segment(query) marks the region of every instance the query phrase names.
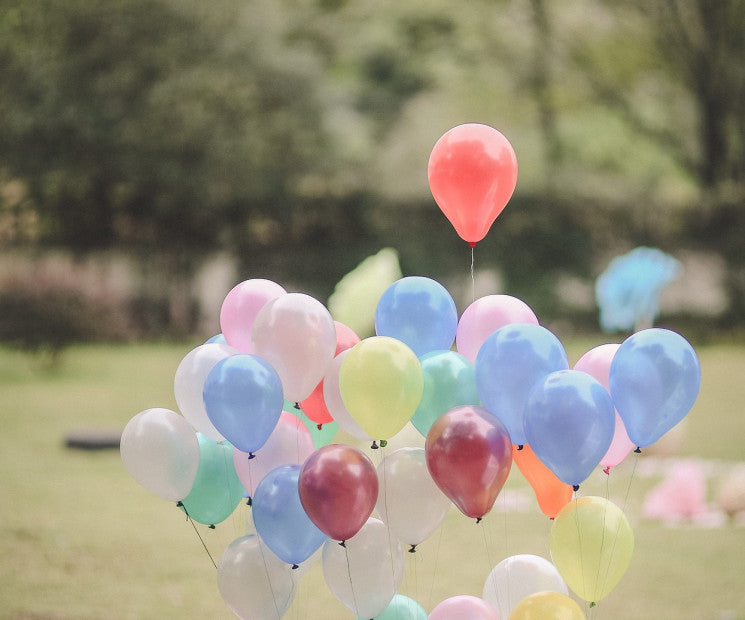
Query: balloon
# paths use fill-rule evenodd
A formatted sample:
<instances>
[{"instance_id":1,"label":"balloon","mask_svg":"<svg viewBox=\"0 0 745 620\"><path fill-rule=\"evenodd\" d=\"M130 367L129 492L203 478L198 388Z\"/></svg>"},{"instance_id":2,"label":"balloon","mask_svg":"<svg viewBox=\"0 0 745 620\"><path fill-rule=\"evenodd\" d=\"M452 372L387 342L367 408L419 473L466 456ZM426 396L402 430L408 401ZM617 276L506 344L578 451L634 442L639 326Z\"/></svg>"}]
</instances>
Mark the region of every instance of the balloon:
<instances>
[{"instance_id":1,"label":"balloon","mask_svg":"<svg viewBox=\"0 0 745 620\"><path fill-rule=\"evenodd\" d=\"M266 475L256 488L252 504L252 512L256 529L261 538L272 551L282 560L296 566L307 559L323 544L327 537L322 531L315 526L306 513L300 501L298 486L300 465L285 465L274 469Z\"/></svg>"},{"instance_id":2,"label":"balloon","mask_svg":"<svg viewBox=\"0 0 745 620\"><path fill-rule=\"evenodd\" d=\"M379 515L399 540L414 547L429 537L444 519L450 506L450 501L440 490L433 480L427 468L425 452L423 448L405 447L388 454L377 468L379 491L376 507Z\"/></svg>"},{"instance_id":3,"label":"balloon","mask_svg":"<svg viewBox=\"0 0 745 620\"><path fill-rule=\"evenodd\" d=\"M495 219L502 211L511 197L517 182L517 160L512 146L500 132L486 125L470 123L454 127L444 134L433 147L428 164L428 180L433 197L460 237L473 246L484 238Z\"/></svg>"},{"instance_id":4,"label":"balloon","mask_svg":"<svg viewBox=\"0 0 745 620\"><path fill-rule=\"evenodd\" d=\"M480 401L475 380L475 371L472 363L457 352L449 351L434 351L426 354L420 358L423 375L423 393L419 404L411 419L412 423L422 436L426 436L433 422L441 415L451 408L462 405L479 405Z\"/></svg>"},{"instance_id":5,"label":"balloon","mask_svg":"<svg viewBox=\"0 0 745 620\"><path fill-rule=\"evenodd\" d=\"M524 444L522 450L513 445L513 460L533 489L541 511L552 520L556 515L571 499L573 494L572 486L561 481L535 454L529 444Z\"/></svg>"},{"instance_id":6,"label":"balloon","mask_svg":"<svg viewBox=\"0 0 745 620\"><path fill-rule=\"evenodd\" d=\"M249 534L234 540L224 551L219 561L217 569L217 584L221 597L234 614L246 620L279 620L289 608L295 595L295 585L289 565L283 563L264 546L256 534Z\"/></svg>"},{"instance_id":7,"label":"balloon","mask_svg":"<svg viewBox=\"0 0 745 620\"><path fill-rule=\"evenodd\" d=\"M628 567L633 553L634 541L633 531L623 511L610 501L601 497L586 496L571 501L559 513L553 523L549 537L549 543L552 560L569 587L582 599L589 602L597 602L606 596L618 583Z\"/></svg>"},{"instance_id":8,"label":"balloon","mask_svg":"<svg viewBox=\"0 0 745 620\"><path fill-rule=\"evenodd\" d=\"M519 554L504 559L493 568L487 577L483 591L483 599L494 607L499 613L502 618L507 618L516 604L529 595L543 591L550 591L568 595L568 587L556 568L550 561L540 556L528 554Z\"/></svg>"},{"instance_id":9,"label":"balloon","mask_svg":"<svg viewBox=\"0 0 745 620\"><path fill-rule=\"evenodd\" d=\"M616 344L604 344L587 351L575 364L574 369L588 373L601 383L609 391L609 377L612 360L620 345ZM609 474L609 468L618 465L627 455L634 446L628 436L622 419L616 411L615 420L614 435L609 448L605 455L601 458L600 464L604 469Z\"/></svg>"},{"instance_id":10,"label":"balloon","mask_svg":"<svg viewBox=\"0 0 745 620\"><path fill-rule=\"evenodd\" d=\"M494 608L481 598L469 595L458 595L446 599L439 603L429 614L428 620L453 620L457 618L459 620L500 620L500 616Z\"/></svg>"},{"instance_id":11,"label":"balloon","mask_svg":"<svg viewBox=\"0 0 745 620\"><path fill-rule=\"evenodd\" d=\"M429 278L417 276L411 276L400 279L389 286L378 301L375 314L375 327L377 336L388 336L399 340L411 348L418 358L431 351L450 349L454 341L458 322L457 308L449 292L439 283Z\"/></svg>"},{"instance_id":12,"label":"balloon","mask_svg":"<svg viewBox=\"0 0 745 620\"><path fill-rule=\"evenodd\" d=\"M585 620L586 616L582 609L577 602L566 594L557 592L546 591L533 593L522 600L516 605L509 616L509 620Z\"/></svg>"},{"instance_id":13,"label":"balloon","mask_svg":"<svg viewBox=\"0 0 745 620\"><path fill-rule=\"evenodd\" d=\"M340 444L331 444L315 451L304 463L299 476L299 492L302 505L313 523L332 539L344 541L355 535L364 524L374 509L378 493L378 480L375 468L368 458L360 451L353 447Z\"/></svg>"},{"instance_id":14,"label":"balloon","mask_svg":"<svg viewBox=\"0 0 745 620\"><path fill-rule=\"evenodd\" d=\"M339 371L339 388L344 405L365 433L372 437L383 439L390 438L403 428L419 405L423 390L423 376L420 362L412 350L405 344L393 338L384 336L375 336L363 340L348 351Z\"/></svg>"},{"instance_id":15,"label":"balloon","mask_svg":"<svg viewBox=\"0 0 745 620\"><path fill-rule=\"evenodd\" d=\"M450 410L439 418L432 426L426 438L425 451L428 469L436 484L466 516L480 519L491 509L509 474L512 462L510 437L505 427L498 418L481 407L473 406L461 406Z\"/></svg>"},{"instance_id":16,"label":"balloon","mask_svg":"<svg viewBox=\"0 0 745 620\"><path fill-rule=\"evenodd\" d=\"M204 385L203 396L206 410L210 420L218 431L237 448L245 452L253 452L262 447L275 427L283 408L282 386L278 375L270 364L258 356L249 354L237 354L217 362L208 375Z\"/></svg>"},{"instance_id":17,"label":"balloon","mask_svg":"<svg viewBox=\"0 0 745 620\"><path fill-rule=\"evenodd\" d=\"M423 607L414 600L406 596L400 594L396 594L383 612L375 616L374 620L427 620L428 615ZM358 618L358 620L369 620L366 618Z\"/></svg>"},{"instance_id":18,"label":"balloon","mask_svg":"<svg viewBox=\"0 0 745 620\"><path fill-rule=\"evenodd\" d=\"M325 306L313 297L300 293L289 293L271 301L259 311L254 322L252 332L252 343L255 353L268 361L275 368L281 379L285 398L293 402L300 402L309 396L325 374L328 363L333 359L337 341L334 321Z\"/></svg>"},{"instance_id":19,"label":"balloon","mask_svg":"<svg viewBox=\"0 0 745 620\"><path fill-rule=\"evenodd\" d=\"M258 484L271 470L283 465L302 464L305 460L315 449L311 433L299 418L283 410L275 427L267 440L263 445L253 456L234 447L233 460L235 469L247 493L252 497Z\"/></svg>"},{"instance_id":20,"label":"balloon","mask_svg":"<svg viewBox=\"0 0 745 620\"><path fill-rule=\"evenodd\" d=\"M324 400L323 385L323 380L322 378L309 397L300 402L300 406L307 417L318 424L325 424L334 420L328 409ZM335 356L357 344L361 340L350 328L337 321L334 322L336 333L336 347Z\"/></svg>"},{"instance_id":21,"label":"balloon","mask_svg":"<svg viewBox=\"0 0 745 620\"><path fill-rule=\"evenodd\" d=\"M174 392L177 404L182 414L197 431L216 441L221 441L225 438L215 428L206 411L203 398L203 389L207 376L216 363L239 352L231 346L214 343L206 343L191 350L181 361L176 371L174 379Z\"/></svg>"},{"instance_id":22,"label":"balloon","mask_svg":"<svg viewBox=\"0 0 745 620\"><path fill-rule=\"evenodd\" d=\"M124 467L133 479L144 488L167 501L180 501L189 493L194 482L199 461L199 444L193 429L187 421L176 412L163 408L151 408L138 413L126 425L120 438L120 453Z\"/></svg>"},{"instance_id":23,"label":"balloon","mask_svg":"<svg viewBox=\"0 0 745 620\"><path fill-rule=\"evenodd\" d=\"M200 452L199 463L194 483L189 493L182 501L182 507L192 520L208 525L214 525L222 522L231 515L244 496L244 489L234 469L232 456L233 446L226 442L218 443L198 433L199 448Z\"/></svg>"},{"instance_id":24,"label":"balloon","mask_svg":"<svg viewBox=\"0 0 745 620\"><path fill-rule=\"evenodd\" d=\"M253 324L258 313L269 301L286 294L286 290L278 284L272 281L264 279L250 279L237 284L227 295L222 303L220 314L220 323L223 335L227 343L243 353L253 353L251 337Z\"/></svg>"},{"instance_id":25,"label":"balloon","mask_svg":"<svg viewBox=\"0 0 745 620\"><path fill-rule=\"evenodd\" d=\"M542 326L527 323L508 325L499 329L487 338L479 351L475 364L476 384L483 406L501 420L507 428L514 444L521 445L527 442L523 426L524 412L527 401L533 386L552 372L568 368L568 359L563 346L556 336Z\"/></svg>"},{"instance_id":26,"label":"balloon","mask_svg":"<svg viewBox=\"0 0 745 620\"><path fill-rule=\"evenodd\" d=\"M550 374L534 387L525 409L524 427L527 440L537 457L564 483L578 485L587 478L609 448L613 436L615 424L613 404L607 391L599 382L586 373L575 370L562 370Z\"/></svg>"},{"instance_id":27,"label":"balloon","mask_svg":"<svg viewBox=\"0 0 745 620\"><path fill-rule=\"evenodd\" d=\"M205 341L205 344L220 344L227 345L227 341L222 333L214 335Z\"/></svg>"},{"instance_id":28,"label":"balloon","mask_svg":"<svg viewBox=\"0 0 745 620\"><path fill-rule=\"evenodd\" d=\"M635 333L623 342L616 353L611 364L609 382L611 396L631 440L636 445L642 447L652 444L685 417L694 404L699 393L701 378L701 370L698 358L692 346L679 333L659 328L651 328Z\"/></svg>"},{"instance_id":29,"label":"balloon","mask_svg":"<svg viewBox=\"0 0 745 620\"><path fill-rule=\"evenodd\" d=\"M344 547L329 539L323 545L322 566L325 581L333 595L357 616L365 618L373 618L385 611L393 598L403 577L403 556L400 544L395 541L391 542L385 524L378 519L370 518L363 525L357 534L346 541Z\"/></svg>"},{"instance_id":30,"label":"balloon","mask_svg":"<svg viewBox=\"0 0 745 620\"><path fill-rule=\"evenodd\" d=\"M340 391L339 380L340 370L344 360L349 351L349 349L338 354L330 363L323 381L324 400L331 416L341 429L356 438L368 441L372 441L373 438L364 431L346 408Z\"/></svg>"},{"instance_id":31,"label":"balloon","mask_svg":"<svg viewBox=\"0 0 745 620\"><path fill-rule=\"evenodd\" d=\"M529 323L538 325L538 321L532 309L521 300L511 296L503 295L490 295L477 299L470 304L463 313L459 321L456 334L457 351L474 363L480 348L488 336L498 329L507 325L515 323Z\"/></svg>"}]
</instances>

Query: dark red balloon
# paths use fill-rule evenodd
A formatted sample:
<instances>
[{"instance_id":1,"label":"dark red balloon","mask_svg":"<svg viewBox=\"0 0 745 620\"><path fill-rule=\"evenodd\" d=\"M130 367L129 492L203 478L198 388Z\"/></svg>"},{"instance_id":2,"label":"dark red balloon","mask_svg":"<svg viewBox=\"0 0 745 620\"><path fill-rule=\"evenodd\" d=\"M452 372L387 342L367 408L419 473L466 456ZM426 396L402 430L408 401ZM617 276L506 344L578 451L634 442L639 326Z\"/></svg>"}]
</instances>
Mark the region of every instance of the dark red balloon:
<instances>
[{"instance_id":1,"label":"dark red balloon","mask_svg":"<svg viewBox=\"0 0 745 620\"><path fill-rule=\"evenodd\" d=\"M497 417L480 406L460 406L449 410L435 421L428 433L425 446L426 461L430 474L437 485L466 516L480 519L491 509L509 474L512 463L512 443L507 429Z\"/></svg>"},{"instance_id":2,"label":"dark red balloon","mask_svg":"<svg viewBox=\"0 0 745 620\"><path fill-rule=\"evenodd\" d=\"M298 481L300 500L311 521L330 538L337 540L344 541L355 535L367 521L375 506L378 494L378 479L376 469L368 457L354 447L338 444L330 444L315 451L305 462L300 472Z\"/></svg>"}]
</instances>

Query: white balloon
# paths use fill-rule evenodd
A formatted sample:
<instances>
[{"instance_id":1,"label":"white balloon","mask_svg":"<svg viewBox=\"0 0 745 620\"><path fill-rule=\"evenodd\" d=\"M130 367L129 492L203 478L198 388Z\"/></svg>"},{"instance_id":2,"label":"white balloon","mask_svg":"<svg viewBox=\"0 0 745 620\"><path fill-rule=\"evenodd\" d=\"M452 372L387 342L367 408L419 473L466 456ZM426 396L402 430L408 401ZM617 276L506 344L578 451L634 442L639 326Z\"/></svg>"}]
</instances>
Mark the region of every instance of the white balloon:
<instances>
[{"instance_id":1,"label":"white balloon","mask_svg":"<svg viewBox=\"0 0 745 620\"><path fill-rule=\"evenodd\" d=\"M568 595L568 587L553 563L543 557L529 554L519 554L504 559L492 569L487 578L484 587L482 597L499 612L502 618L508 618L513 607L525 597L540 591L553 591Z\"/></svg>"},{"instance_id":2,"label":"white balloon","mask_svg":"<svg viewBox=\"0 0 745 620\"><path fill-rule=\"evenodd\" d=\"M411 545L417 545L430 536L437 528L445 517L452 503L437 486L429 473L424 448L406 447L397 450L387 455L377 468L379 483L379 492L376 507L382 519L401 542Z\"/></svg>"},{"instance_id":3,"label":"white balloon","mask_svg":"<svg viewBox=\"0 0 745 620\"><path fill-rule=\"evenodd\" d=\"M400 543L391 537L387 527L380 519L369 518L357 534L344 542L345 546L341 546L337 541L329 540L323 545L322 560L322 568L325 581L333 595L359 618L374 618L384 611L395 595L403 576L403 553Z\"/></svg>"},{"instance_id":4,"label":"white balloon","mask_svg":"<svg viewBox=\"0 0 745 620\"><path fill-rule=\"evenodd\" d=\"M198 440L194 430L184 417L171 410L163 408L151 408L138 413L127 424L122 433L120 443L120 453L125 468L135 481L151 492L166 500L176 502L185 498L191 490L196 476L200 455Z\"/></svg>"},{"instance_id":5,"label":"white balloon","mask_svg":"<svg viewBox=\"0 0 745 620\"><path fill-rule=\"evenodd\" d=\"M225 439L216 429L209 418L204 405L203 394L204 383L210 371L221 360L238 353L237 349L225 344L213 343L206 343L191 350L181 361L176 371L174 381L174 393L177 404L182 414L195 429L214 441L221 441Z\"/></svg>"},{"instance_id":6,"label":"white balloon","mask_svg":"<svg viewBox=\"0 0 745 620\"><path fill-rule=\"evenodd\" d=\"M327 409L334 420L338 423L340 428L356 438L367 441L372 441L372 439L359 425L354 419L344 404L341 395L339 385L339 377L341 365L350 349L341 352L330 362L323 380L323 394Z\"/></svg>"},{"instance_id":7,"label":"white balloon","mask_svg":"<svg viewBox=\"0 0 745 620\"><path fill-rule=\"evenodd\" d=\"M290 566L279 559L262 543L257 534L248 534L234 540L223 553L218 564L217 573L217 583L219 591L225 603L237 616L246 620L279 620L291 605L295 592L295 582L291 574L292 570Z\"/></svg>"},{"instance_id":8,"label":"white balloon","mask_svg":"<svg viewBox=\"0 0 745 620\"><path fill-rule=\"evenodd\" d=\"M270 363L277 372L282 382L285 398L292 402L300 402L309 396L324 376L328 365L336 351L336 329L330 313L322 303L311 296L301 293L287 293L268 302L257 314L252 327L252 346L255 354Z\"/></svg>"}]
</instances>

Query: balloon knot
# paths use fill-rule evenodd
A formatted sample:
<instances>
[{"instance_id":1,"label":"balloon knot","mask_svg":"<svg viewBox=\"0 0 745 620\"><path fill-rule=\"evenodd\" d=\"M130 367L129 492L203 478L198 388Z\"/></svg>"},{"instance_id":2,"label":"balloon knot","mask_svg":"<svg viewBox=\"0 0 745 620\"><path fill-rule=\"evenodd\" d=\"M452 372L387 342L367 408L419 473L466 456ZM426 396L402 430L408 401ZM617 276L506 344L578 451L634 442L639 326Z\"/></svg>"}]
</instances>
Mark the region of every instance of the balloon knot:
<instances>
[{"instance_id":1,"label":"balloon knot","mask_svg":"<svg viewBox=\"0 0 745 620\"><path fill-rule=\"evenodd\" d=\"M482 518L483 517L477 517L476 520L476 524L479 524L481 522Z\"/></svg>"},{"instance_id":2,"label":"balloon knot","mask_svg":"<svg viewBox=\"0 0 745 620\"><path fill-rule=\"evenodd\" d=\"M182 501L178 501L176 505L178 506L176 507L182 508L184 505Z\"/></svg>"},{"instance_id":3,"label":"balloon knot","mask_svg":"<svg viewBox=\"0 0 745 620\"><path fill-rule=\"evenodd\" d=\"M248 455L248 459L250 460L256 457L255 453L251 452Z\"/></svg>"},{"instance_id":4,"label":"balloon knot","mask_svg":"<svg viewBox=\"0 0 745 620\"><path fill-rule=\"evenodd\" d=\"M603 472L607 475L611 474L610 473L610 466L606 466L603 468Z\"/></svg>"},{"instance_id":5,"label":"balloon knot","mask_svg":"<svg viewBox=\"0 0 745 620\"><path fill-rule=\"evenodd\" d=\"M252 506L252 498L249 496L247 499L246 505L248 506Z\"/></svg>"},{"instance_id":6,"label":"balloon knot","mask_svg":"<svg viewBox=\"0 0 745 620\"><path fill-rule=\"evenodd\" d=\"M572 486L574 492L577 492L579 489L580 488L578 484L574 484L573 487Z\"/></svg>"},{"instance_id":7,"label":"balloon knot","mask_svg":"<svg viewBox=\"0 0 745 620\"><path fill-rule=\"evenodd\" d=\"M638 445L634 451L636 453L640 454L642 452L640 447Z\"/></svg>"},{"instance_id":8,"label":"balloon knot","mask_svg":"<svg viewBox=\"0 0 745 620\"><path fill-rule=\"evenodd\" d=\"M294 570L299 568L299 565L297 564L293 564L291 568Z\"/></svg>"},{"instance_id":9,"label":"balloon knot","mask_svg":"<svg viewBox=\"0 0 745 620\"><path fill-rule=\"evenodd\" d=\"M519 444L517 447L517 448L518 451L522 451L524 449L524 445L523 444Z\"/></svg>"},{"instance_id":10,"label":"balloon knot","mask_svg":"<svg viewBox=\"0 0 745 620\"><path fill-rule=\"evenodd\" d=\"M416 544L411 544L410 548L408 550L409 553L415 553L416 551Z\"/></svg>"},{"instance_id":11,"label":"balloon knot","mask_svg":"<svg viewBox=\"0 0 745 620\"><path fill-rule=\"evenodd\" d=\"M468 244L471 249L475 248L476 246L476 242L470 241L469 240Z\"/></svg>"},{"instance_id":12,"label":"balloon knot","mask_svg":"<svg viewBox=\"0 0 745 620\"><path fill-rule=\"evenodd\" d=\"M376 441L374 439L371 446L371 449L375 450L379 448L379 447Z\"/></svg>"},{"instance_id":13,"label":"balloon knot","mask_svg":"<svg viewBox=\"0 0 745 620\"><path fill-rule=\"evenodd\" d=\"M294 404L294 408L298 410L302 410L301 409L299 402L295 402Z\"/></svg>"},{"instance_id":14,"label":"balloon knot","mask_svg":"<svg viewBox=\"0 0 745 620\"><path fill-rule=\"evenodd\" d=\"M209 529L213 529L212 530L216 529L216 528L215 524L210 524L209 527Z\"/></svg>"},{"instance_id":15,"label":"balloon knot","mask_svg":"<svg viewBox=\"0 0 745 620\"><path fill-rule=\"evenodd\" d=\"M591 601L589 607L592 608L596 606L596 602L593 601L592 603Z\"/></svg>"},{"instance_id":16,"label":"balloon knot","mask_svg":"<svg viewBox=\"0 0 745 620\"><path fill-rule=\"evenodd\" d=\"M347 548L346 547L346 545L344 540L343 540L338 543L341 547Z\"/></svg>"},{"instance_id":17,"label":"balloon knot","mask_svg":"<svg viewBox=\"0 0 745 620\"><path fill-rule=\"evenodd\" d=\"M384 439L381 439L380 442L380 447L382 448L386 447L388 442Z\"/></svg>"},{"instance_id":18,"label":"balloon knot","mask_svg":"<svg viewBox=\"0 0 745 620\"><path fill-rule=\"evenodd\" d=\"M321 424L317 424L316 428L318 428L316 429L320 431L322 430L322 426L324 425Z\"/></svg>"}]
</instances>

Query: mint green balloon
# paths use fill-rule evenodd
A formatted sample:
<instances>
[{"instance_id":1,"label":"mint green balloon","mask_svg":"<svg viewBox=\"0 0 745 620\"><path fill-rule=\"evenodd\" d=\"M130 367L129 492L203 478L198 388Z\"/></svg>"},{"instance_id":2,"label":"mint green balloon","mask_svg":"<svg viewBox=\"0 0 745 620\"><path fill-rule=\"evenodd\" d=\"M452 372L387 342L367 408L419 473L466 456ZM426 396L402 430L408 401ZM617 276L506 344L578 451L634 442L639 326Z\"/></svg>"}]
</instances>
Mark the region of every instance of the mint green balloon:
<instances>
[{"instance_id":1,"label":"mint green balloon","mask_svg":"<svg viewBox=\"0 0 745 620\"><path fill-rule=\"evenodd\" d=\"M233 465L233 446L227 441L218 443L197 432L200 453L199 462L195 480L190 492L182 501L182 508L192 520L208 525L218 524L229 517L243 498L245 491Z\"/></svg>"},{"instance_id":2,"label":"mint green balloon","mask_svg":"<svg viewBox=\"0 0 745 620\"><path fill-rule=\"evenodd\" d=\"M425 438L432 424L443 414L454 407L465 405L479 405L480 401L476 385L474 366L466 357L454 351L446 350L438 350L425 354L420 358L424 379L424 388L421 400L411 419L412 424Z\"/></svg>"},{"instance_id":3,"label":"mint green balloon","mask_svg":"<svg viewBox=\"0 0 745 620\"><path fill-rule=\"evenodd\" d=\"M396 594L383 612L375 617L374 620L427 620L427 613L421 605L414 600L404 595ZM366 619L358 618L358 620L368 620Z\"/></svg>"}]
</instances>

